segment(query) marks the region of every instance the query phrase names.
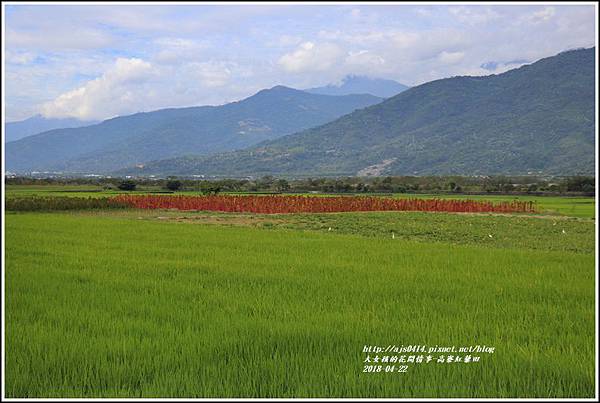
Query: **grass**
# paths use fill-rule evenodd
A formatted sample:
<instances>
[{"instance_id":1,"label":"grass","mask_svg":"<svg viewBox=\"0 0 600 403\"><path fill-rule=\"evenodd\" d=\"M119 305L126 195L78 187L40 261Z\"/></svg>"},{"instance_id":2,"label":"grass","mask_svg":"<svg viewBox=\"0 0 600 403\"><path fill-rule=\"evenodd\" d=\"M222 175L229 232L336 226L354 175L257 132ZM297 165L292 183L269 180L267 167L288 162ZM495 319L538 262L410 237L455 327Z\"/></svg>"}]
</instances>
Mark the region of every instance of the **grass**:
<instances>
[{"instance_id":1,"label":"grass","mask_svg":"<svg viewBox=\"0 0 600 403\"><path fill-rule=\"evenodd\" d=\"M425 198L433 197L477 200L506 201L518 200L523 201L532 201L537 204L541 212L548 214L554 214L565 215L573 217L588 218L595 218L595 199L592 197L569 197L547 196L522 196L500 195L410 195L402 194L395 197L413 197L413 196Z\"/></svg>"},{"instance_id":2,"label":"grass","mask_svg":"<svg viewBox=\"0 0 600 403\"><path fill-rule=\"evenodd\" d=\"M248 227L272 230L295 230L324 233L332 236L340 234L355 235L374 238L417 241L430 243L436 242L497 248L508 248L588 253L594 253L595 244L594 235L594 220L557 216L479 214L459 214L416 212L374 212L307 214L266 214L199 212L168 210L138 210L126 209L115 211L82 211L80 215L110 218L121 218L189 224Z\"/></svg>"},{"instance_id":3,"label":"grass","mask_svg":"<svg viewBox=\"0 0 600 403\"><path fill-rule=\"evenodd\" d=\"M245 217L239 214L236 225L183 225L192 218L159 220L155 217L181 218L181 212L116 211L63 213L6 213L6 394L11 397L594 397L594 283L593 224L592 220L412 213L370 213L340 215ZM493 345L496 353L471 364L413 364L406 373L363 373L364 344ZM217 214L210 219L219 224L228 223ZM203 213L189 213L188 217L203 217ZM494 237L481 240L492 229ZM400 237L391 240L390 230Z\"/></svg>"}]
</instances>

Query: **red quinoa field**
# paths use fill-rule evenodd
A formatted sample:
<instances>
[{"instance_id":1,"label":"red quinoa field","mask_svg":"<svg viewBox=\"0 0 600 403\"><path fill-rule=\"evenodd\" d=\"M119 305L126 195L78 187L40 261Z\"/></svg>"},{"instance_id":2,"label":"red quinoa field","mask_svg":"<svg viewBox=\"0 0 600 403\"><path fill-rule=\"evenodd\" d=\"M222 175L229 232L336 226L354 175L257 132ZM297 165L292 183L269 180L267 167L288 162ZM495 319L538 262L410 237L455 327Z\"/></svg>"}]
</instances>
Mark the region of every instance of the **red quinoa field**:
<instances>
[{"instance_id":1,"label":"red quinoa field","mask_svg":"<svg viewBox=\"0 0 600 403\"><path fill-rule=\"evenodd\" d=\"M112 200L135 208L150 209L168 209L210 211L231 212L244 212L268 214L283 213L316 213L366 211L417 211L440 212L468 212L477 213L484 212L507 213L530 213L538 211L534 203L521 201L500 202L442 199L402 199L378 197L322 197L274 195L270 196L234 196L228 195L202 196L117 195Z\"/></svg>"}]
</instances>

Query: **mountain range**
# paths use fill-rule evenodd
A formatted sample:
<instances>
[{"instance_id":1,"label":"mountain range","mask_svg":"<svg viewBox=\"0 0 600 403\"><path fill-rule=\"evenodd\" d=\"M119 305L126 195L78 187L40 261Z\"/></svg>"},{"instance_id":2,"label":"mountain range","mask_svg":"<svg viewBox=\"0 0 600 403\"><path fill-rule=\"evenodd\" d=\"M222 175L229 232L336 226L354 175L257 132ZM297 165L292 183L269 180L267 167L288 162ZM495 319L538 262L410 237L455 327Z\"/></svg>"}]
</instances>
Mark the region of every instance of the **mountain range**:
<instances>
[{"instance_id":1,"label":"mountain range","mask_svg":"<svg viewBox=\"0 0 600 403\"><path fill-rule=\"evenodd\" d=\"M595 174L595 48L567 51L501 74L480 77L462 76L432 81L409 89L378 104L355 111L326 124L242 150L203 157L189 156L146 163L143 169L130 169L120 172L140 175L155 174L237 176L258 175L301 176L458 174L462 175L513 174Z\"/></svg>"},{"instance_id":2,"label":"mountain range","mask_svg":"<svg viewBox=\"0 0 600 403\"><path fill-rule=\"evenodd\" d=\"M381 102L382 98L366 94L335 96L313 94L281 86L277 86L240 101L220 106L208 106L168 109L114 118L86 127L51 130L6 144L6 169L11 172L56 171L87 173L99 173L108 172L153 160L190 154L203 155L240 149L325 123L351 112Z\"/></svg>"},{"instance_id":3,"label":"mountain range","mask_svg":"<svg viewBox=\"0 0 600 403\"><path fill-rule=\"evenodd\" d=\"M281 86L261 91L246 99L225 105L167 109L114 118L90 126L55 129L6 143L6 169L13 172L58 171L73 173L93 173L232 176L343 176L456 174L461 175L516 174L593 174L595 170L595 48L568 51L501 74L477 77L461 76L433 81L407 89L386 99L367 94L337 95L314 94L308 91L362 91L360 84L381 83L377 80L350 75L340 84L301 91ZM375 93L376 85L370 85L368 90ZM60 124L79 124L83 122L62 122Z\"/></svg>"},{"instance_id":4,"label":"mountain range","mask_svg":"<svg viewBox=\"0 0 600 403\"><path fill-rule=\"evenodd\" d=\"M96 121L84 121L73 118L64 118L60 119L56 118L46 118L40 115L36 115L24 120L12 122L7 122L5 125L5 142L15 141L25 137L29 136L54 129L65 128L72 128L90 125L97 123Z\"/></svg>"},{"instance_id":5,"label":"mountain range","mask_svg":"<svg viewBox=\"0 0 600 403\"><path fill-rule=\"evenodd\" d=\"M326 95L337 95L362 94L371 94L383 98L387 98L398 94L410 88L393 80L365 77L367 76L349 75L344 77L339 85L331 84L326 86L306 89L305 91L310 93Z\"/></svg>"}]
</instances>

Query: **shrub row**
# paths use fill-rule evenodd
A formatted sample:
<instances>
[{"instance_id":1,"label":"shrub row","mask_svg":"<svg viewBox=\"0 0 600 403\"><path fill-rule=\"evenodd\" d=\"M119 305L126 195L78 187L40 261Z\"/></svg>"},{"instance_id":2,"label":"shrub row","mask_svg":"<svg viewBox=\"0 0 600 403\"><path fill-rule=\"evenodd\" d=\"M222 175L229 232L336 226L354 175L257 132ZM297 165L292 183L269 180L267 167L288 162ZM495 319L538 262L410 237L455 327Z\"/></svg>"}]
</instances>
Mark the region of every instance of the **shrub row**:
<instances>
[{"instance_id":1,"label":"shrub row","mask_svg":"<svg viewBox=\"0 0 600 403\"><path fill-rule=\"evenodd\" d=\"M5 207L6 211L44 211L67 210L107 209L112 208L129 208L128 204L122 202L113 198L94 198L90 197L86 198L74 197L52 197L35 196L31 197L10 197L5 200Z\"/></svg>"}]
</instances>

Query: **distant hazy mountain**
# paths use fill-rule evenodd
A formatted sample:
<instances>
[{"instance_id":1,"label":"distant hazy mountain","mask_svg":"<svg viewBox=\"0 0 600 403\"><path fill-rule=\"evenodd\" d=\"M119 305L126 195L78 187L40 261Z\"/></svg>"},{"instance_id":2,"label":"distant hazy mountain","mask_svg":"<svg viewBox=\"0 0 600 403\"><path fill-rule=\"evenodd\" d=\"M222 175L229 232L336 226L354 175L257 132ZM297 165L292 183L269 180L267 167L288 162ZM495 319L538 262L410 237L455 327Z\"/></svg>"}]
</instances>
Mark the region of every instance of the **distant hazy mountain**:
<instances>
[{"instance_id":1,"label":"distant hazy mountain","mask_svg":"<svg viewBox=\"0 0 600 403\"><path fill-rule=\"evenodd\" d=\"M398 94L410 88L393 80L371 78L363 76L349 75L344 78L340 85L328 85L323 87L311 88L304 91L316 94L331 95L368 94L384 98L388 98Z\"/></svg>"},{"instance_id":2,"label":"distant hazy mountain","mask_svg":"<svg viewBox=\"0 0 600 403\"><path fill-rule=\"evenodd\" d=\"M97 123L96 121L83 121L73 118L56 119L52 118L45 118L39 114L21 121L9 122L5 123L5 142L14 141L32 135L54 129L80 127L90 125Z\"/></svg>"},{"instance_id":3,"label":"distant hazy mountain","mask_svg":"<svg viewBox=\"0 0 600 403\"><path fill-rule=\"evenodd\" d=\"M32 171L107 172L153 160L191 154L203 155L239 149L325 123L358 109L380 102L383 99L370 95L329 96L313 94L277 85L269 90L264 90L246 99L221 106L207 106L161 110L110 119L96 125L79 128L53 130L6 144L6 169L15 172Z\"/></svg>"},{"instance_id":4,"label":"distant hazy mountain","mask_svg":"<svg viewBox=\"0 0 600 403\"><path fill-rule=\"evenodd\" d=\"M434 81L410 89L379 104L352 113L324 125L258 145L249 149L207 157L189 157L159 161L149 164L143 169L131 169L126 172L138 174L158 173L165 174L201 174L227 176L258 175L352 175L501 174L524 174L529 172L555 174L595 174L595 48L568 51L501 74L482 77L456 77Z\"/></svg>"}]
</instances>

